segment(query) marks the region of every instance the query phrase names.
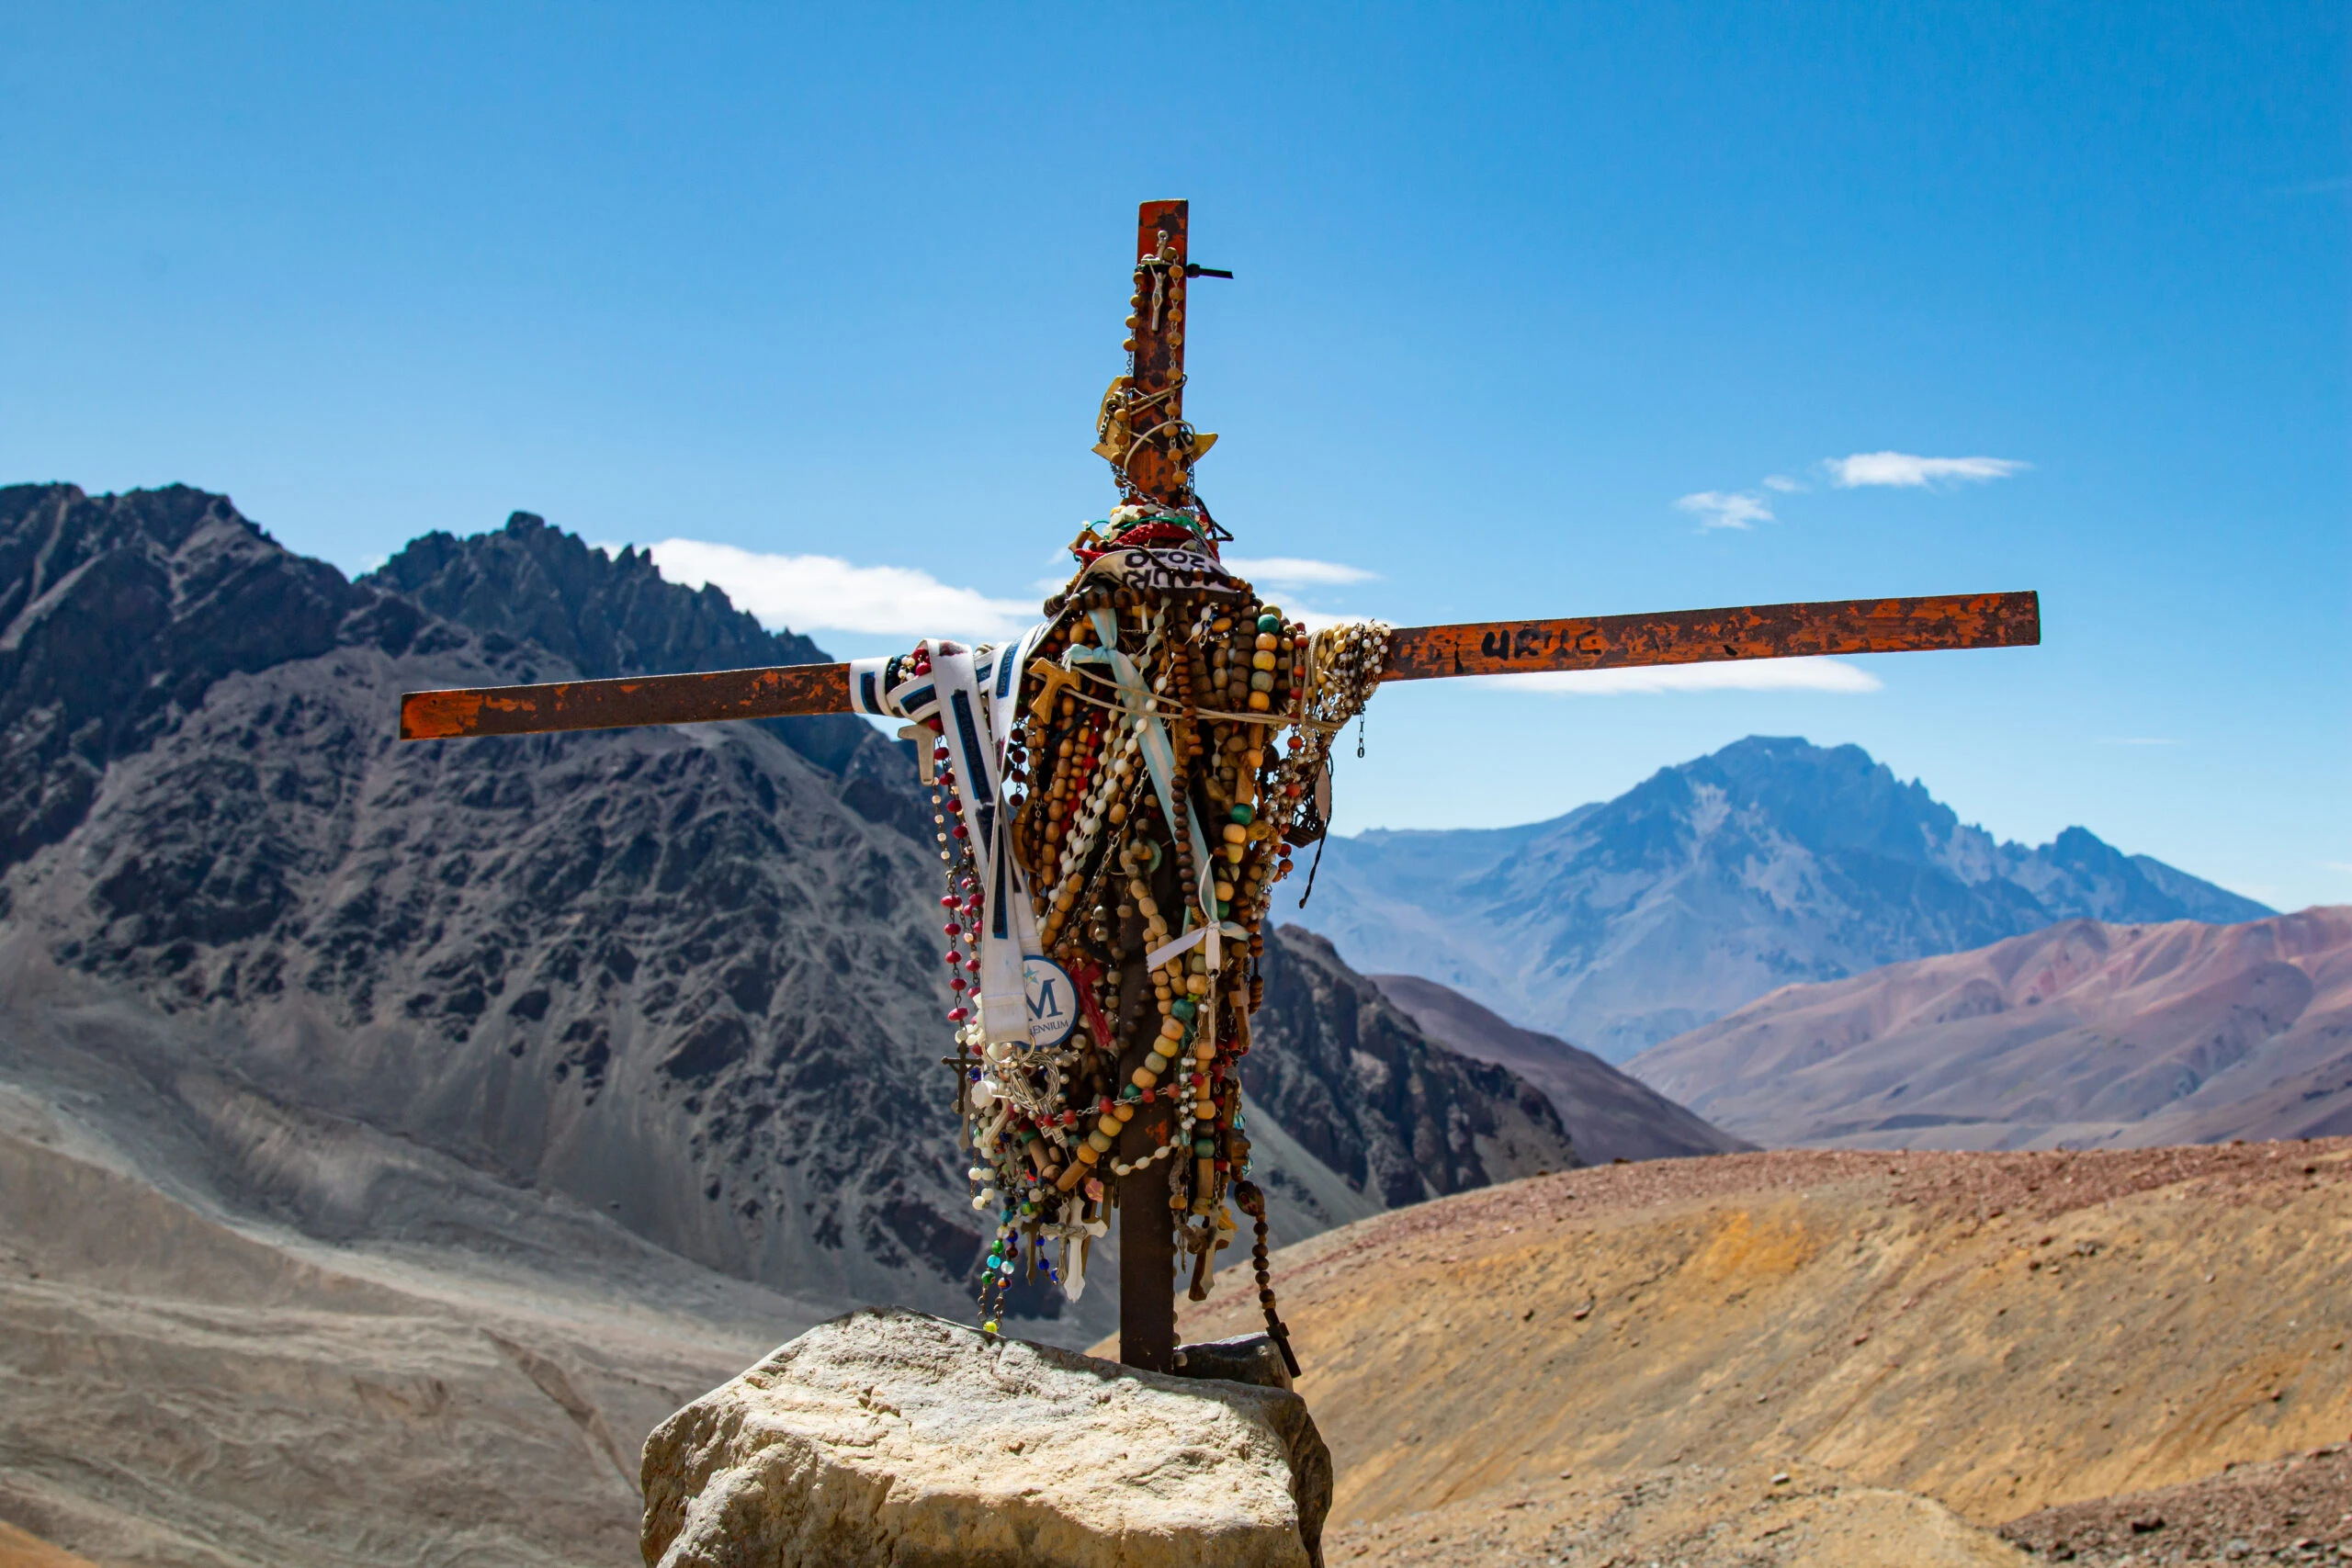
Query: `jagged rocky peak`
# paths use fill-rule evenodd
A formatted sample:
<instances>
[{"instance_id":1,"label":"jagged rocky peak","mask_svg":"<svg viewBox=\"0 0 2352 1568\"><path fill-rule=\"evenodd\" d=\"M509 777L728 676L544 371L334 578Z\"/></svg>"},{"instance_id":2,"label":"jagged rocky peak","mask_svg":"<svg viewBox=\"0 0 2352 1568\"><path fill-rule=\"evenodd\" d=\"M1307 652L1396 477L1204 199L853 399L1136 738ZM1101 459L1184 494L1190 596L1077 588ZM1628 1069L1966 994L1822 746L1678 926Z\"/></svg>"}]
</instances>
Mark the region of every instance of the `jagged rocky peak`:
<instances>
[{"instance_id":1,"label":"jagged rocky peak","mask_svg":"<svg viewBox=\"0 0 2352 1568\"><path fill-rule=\"evenodd\" d=\"M1328 939L1295 927L1276 927L1266 942L1264 1004L1253 1026L1255 1044L1241 1065L1244 1089L1305 1149L1358 1190L1391 1208L1579 1163L1557 1112L1543 1093L1505 1067L1472 1059L1444 1047L1339 957Z\"/></svg>"},{"instance_id":2,"label":"jagged rocky peak","mask_svg":"<svg viewBox=\"0 0 2352 1568\"><path fill-rule=\"evenodd\" d=\"M2244 920L2267 915L2264 907L2143 856L2126 855L2078 828L2039 848L1998 840L1853 745L1823 748L1796 738L1751 737L1689 762L1660 770L1619 797L1546 821L1507 829L1367 834L1329 843L1317 894L1317 921L1358 968L1423 976L1468 995L1513 1021L1584 1044L1612 1061L1702 1024L1782 984L1838 978L1883 964L1977 946L2070 919Z\"/></svg>"},{"instance_id":3,"label":"jagged rocky peak","mask_svg":"<svg viewBox=\"0 0 2352 1568\"><path fill-rule=\"evenodd\" d=\"M227 498L180 486L94 497L67 483L0 488L0 867L15 864L71 832L87 812L100 775L111 761L141 750L194 710L220 679L322 653L343 641L373 641L401 649L420 624L412 607L348 583L334 567L290 554L237 512Z\"/></svg>"},{"instance_id":4,"label":"jagged rocky peak","mask_svg":"<svg viewBox=\"0 0 2352 1568\"><path fill-rule=\"evenodd\" d=\"M628 547L613 555L530 513L517 511L500 530L462 537L439 530L420 536L363 581L395 589L432 612L492 638L537 645L561 660L574 675L591 679L831 661L812 639L788 630L770 631L713 585L693 590L662 578L650 553ZM844 716L769 721L772 730L821 766L870 778L886 788L860 807L910 824L912 759L898 757L864 721Z\"/></svg>"},{"instance_id":5,"label":"jagged rocky peak","mask_svg":"<svg viewBox=\"0 0 2352 1568\"><path fill-rule=\"evenodd\" d=\"M408 745L392 739L401 690L571 675L576 667L538 642L447 620L379 576L357 584L279 548L220 499L183 491L92 501L75 492L7 492L0 536L17 543L17 647L0 679L14 725L5 760L19 801L65 803L0 883L9 935L109 992L184 1061L208 1063L296 1117L339 1118L594 1209L666 1248L731 1271L829 1295L890 1293L953 1311L978 1242L958 1162L935 1116L941 980L927 935L936 873L891 812L859 805L857 785L755 725ZM570 567L563 625L605 623L655 647L717 649L769 660L793 651L714 596L664 585L639 558L616 563L550 529L509 530L489 542L447 541L427 587L530 555ZM232 1153L220 1188L305 1228L341 1236L391 1223L356 1179L288 1182ZM118 744L81 724L82 708L159 716ZM897 750L846 717L852 739L898 763ZM911 798L911 769L891 767L901 798ZM162 1113L206 1121L203 1105Z\"/></svg>"},{"instance_id":6,"label":"jagged rocky peak","mask_svg":"<svg viewBox=\"0 0 2352 1568\"><path fill-rule=\"evenodd\" d=\"M414 539L369 578L413 596L424 607L470 627L538 643L588 678L829 661L827 654L808 637L788 631L771 632L714 586L692 590L662 578L649 553L628 547L614 556L530 513L517 511L500 530L462 538L438 530Z\"/></svg>"},{"instance_id":7,"label":"jagged rocky peak","mask_svg":"<svg viewBox=\"0 0 2352 1568\"><path fill-rule=\"evenodd\" d=\"M1721 791L1725 805L1761 812L1791 838L1818 849L1856 848L1900 858L1928 859L1960 825L1955 813L1931 796L1921 783L1902 784L1885 763L1875 761L1859 745L1817 747L1802 738L1748 737L1690 762L1660 770L1650 784L1678 788L1688 798L1702 798L1711 787Z\"/></svg>"},{"instance_id":8,"label":"jagged rocky peak","mask_svg":"<svg viewBox=\"0 0 2352 1568\"><path fill-rule=\"evenodd\" d=\"M2030 894L2052 919L2245 920L2271 914L2267 908L2143 856L2125 855L2080 825L2065 828L2050 844L2035 847L1998 840L1933 797L1918 779L1906 784L1857 744L1821 748L1800 738L1749 737L1690 762L1665 769L1602 810L1633 818L1645 809L1667 809L1685 823L1694 840L1726 832L1736 838L1777 838L1816 855L1855 854L1890 863L1932 866L1971 887L2007 882Z\"/></svg>"}]
</instances>

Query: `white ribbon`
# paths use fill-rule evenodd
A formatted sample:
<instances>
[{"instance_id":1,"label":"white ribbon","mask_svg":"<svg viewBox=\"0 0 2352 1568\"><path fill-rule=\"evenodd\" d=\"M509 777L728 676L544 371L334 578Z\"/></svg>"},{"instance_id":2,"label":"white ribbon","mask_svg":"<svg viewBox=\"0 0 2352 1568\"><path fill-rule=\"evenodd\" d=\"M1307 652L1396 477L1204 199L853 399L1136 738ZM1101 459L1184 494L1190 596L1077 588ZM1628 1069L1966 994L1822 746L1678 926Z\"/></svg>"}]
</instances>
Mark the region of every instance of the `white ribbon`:
<instances>
[{"instance_id":1,"label":"white ribbon","mask_svg":"<svg viewBox=\"0 0 2352 1568\"><path fill-rule=\"evenodd\" d=\"M1157 710L1156 700L1131 660L1117 649L1118 635L1114 611L1098 610L1091 612L1102 647L1095 648L1072 647L1065 656L1065 668L1080 663L1102 663L1108 665L1138 727L1139 749L1165 815L1171 823L1175 818L1174 750ZM1186 814L1198 876L1198 886L1191 890L1204 921L1215 909L1214 874L1205 837L1196 814Z\"/></svg>"},{"instance_id":2,"label":"white ribbon","mask_svg":"<svg viewBox=\"0 0 2352 1568\"><path fill-rule=\"evenodd\" d=\"M1148 953L1145 960L1148 970L1159 968L1171 959L1181 955L1216 931L1246 942L1249 932L1236 922L1226 920L1215 926L1197 927ZM1213 966L1219 954L1214 949L1208 956Z\"/></svg>"},{"instance_id":3,"label":"white ribbon","mask_svg":"<svg viewBox=\"0 0 2352 1568\"><path fill-rule=\"evenodd\" d=\"M982 906L978 917L981 966L973 995L985 1041L1028 1044L1030 1035L1023 960L1042 951L1025 877L1011 848L1011 816L1003 796L1004 755L1015 717L1022 661L1045 630L1041 625L1012 643L970 650L949 640L925 639L931 671L883 689L888 660L853 660L848 678L853 710L879 716L936 722L956 774L956 788L978 872Z\"/></svg>"},{"instance_id":4,"label":"white ribbon","mask_svg":"<svg viewBox=\"0 0 2352 1568\"><path fill-rule=\"evenodd\" d=\"M1141 752L1164 813L1172 824L1177 814L1173 749L1153 696L1132 660L1117 649L1118 627L1114 611L1099 609L1090 613L1098 635L1099 648L1072 647L1065 656L1065 668L1081 661L1107 664L1137 723ZM1195 886L1190 890L1195 906L1186 908L1187 932L1147 956L1147 967L1156 968L1198 942L1205 942L1206 970L1214 976L1221 968L1220 924L1216 915L1215 867L1198 812L1186 811L1185 818L1197 872ZM1217 995L1212 982L1200 1014L1196 1037L1216 1038ZM1240 927L1227 921L1222 929L1247 939ZM1196 911L1202 924L1193 925Z\"/></svg>"}]
</instances>

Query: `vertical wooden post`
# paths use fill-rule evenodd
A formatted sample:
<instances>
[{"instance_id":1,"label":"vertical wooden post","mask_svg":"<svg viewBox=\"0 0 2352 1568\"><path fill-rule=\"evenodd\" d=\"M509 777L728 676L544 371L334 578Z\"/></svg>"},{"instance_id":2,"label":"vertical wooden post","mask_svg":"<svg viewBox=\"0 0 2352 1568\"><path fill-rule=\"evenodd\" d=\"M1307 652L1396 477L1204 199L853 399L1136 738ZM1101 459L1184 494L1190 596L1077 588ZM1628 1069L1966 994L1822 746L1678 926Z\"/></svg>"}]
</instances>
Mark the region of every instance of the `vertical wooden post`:
<instances>
[{"instance_id":1,"label":"vertical wooden post","mask_svg":"<svg viewBox=\"0 0 2352 1568\"><path fill-rule=\"evenodd\" d=\"M1170 1202L1172 1168L1168 1161L1154 1159L1118 1179L1120 1343L1121 1363L1162 1372L1172 1371L1176 1339L1174 1292L1175 1242ZM1117 1068L1123 1082L1156 1046L1159 1017L1150 976L1142 961L1148 944L1144 919L1139 913L1126 919L1121 931L1122 971L1117 1029L1130 1043ZM1121 1131L1116 1157L1132 1165L1148 1158L1168 1136L1174 1110L1166 1099L1155 1096ZM1172 908L1181 896L1175 858L1170 855L1152 876L1154 897Z\"/></svg>"},{"instance_id":2,"label":"vertical wooden post","mask_svg":"<svg viewBox=\"0 0 2352 1568\"><path fill-rule=\"evenodd\" d=\"M1176 1339L1174 1290L1175 1242L1170 1204L1171 1167L1168 1161L1152 1159L1119 1179L1120 1294L1120 1362L1160 1372L1172 1371ZM1117 1157L1129 1163L1146 1160L1168 1135L1174 1111L1165 1100L1146 1107L1121 1131ZM1141 987L1140 1012L1156 1020L1148 979ZM1132 1051L1132 1064L1123 1061L1123 1072L1141 1063L1145 1051ZM1143 975L1139 962L1130 973Z\"/></svg>"},{"instance_id":3,"label":"vertical wooden post","mask_svg":"<svg viewBox=\"0 0 2352 1568\"><path fill-rule=\"evenodd\" d=\"M1144 497L1171 505L1189 498L1189 476L1170 441L1182 414L1187 288L1183 269L1188 257L1188 202L1179 200L1143 202L1138 212L1137 261L1165 256L1174 265L1145 275L1135 292L1142 297L1132 311L1136 322L1128 334L1133 344L1134 425L1138 443L1125 464L1126 478ZM1164 429L1168 433L1154 440L1149 433Z\"/></svg>"},{"instance_id":4,"label":"vertical wooden post","mask_svg":"<svg viewBox=\"0 0 2352 1568\"><path fill-rule=\"evenodd\" d=\"M1176 1344L1174 1293L1174 1235L1170 1207L1170 1163L1156 1159L1119 1179L1121 1362L1158 1371L1171 1372ZM1174 266L1141 273L1131 330L1133 397L1150 411L1135 422L1137 437L1181 418L1185 291L1182 266L1188 255L1188 203L1177 199L1141 203L1138 213L1136 261L1168 257ZM1171 504L1187 497L1189 478L1165 440L1139 439L1125 468L1129 482L1145 498ZM1123 1077L1140 1066L1154 1036L1143 1021L1156 1019L1148 976L1140 964L1144 934L1138 919L1125 944L1132 953L1120 1001L1128 1037L1138 1042L1120 1065ZM1159 1098L1125 1125L1118 1142L1121 1160L1142 1161L1170 1133L1174 1108ZM1163 868L1167 908L1179 897L1171 856Z\"/></svg>"}]
</instances>

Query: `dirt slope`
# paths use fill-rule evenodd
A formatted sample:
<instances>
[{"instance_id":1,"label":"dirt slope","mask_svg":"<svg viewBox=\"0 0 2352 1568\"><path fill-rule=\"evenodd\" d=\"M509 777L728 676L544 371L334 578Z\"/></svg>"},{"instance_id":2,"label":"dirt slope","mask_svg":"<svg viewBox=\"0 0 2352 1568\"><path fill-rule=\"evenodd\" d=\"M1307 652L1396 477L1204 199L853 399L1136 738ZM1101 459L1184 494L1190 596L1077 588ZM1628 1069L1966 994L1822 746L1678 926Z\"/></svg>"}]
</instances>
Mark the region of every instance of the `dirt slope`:
<instances>
[{"instance_id":1,"label":"dirt slope","mask_svg":"<svg viewBox=\"0 0 2352 1568\"><path fill-rule=\"evenodd\" d=\"M1521 1494L1548 1495L1573 1518L1560 1479L1620 1487L1667 1472L1702 1492L1763 1468L1818 1474L1839 1495L1879 1489L1918 1495L1982 1529L2042 1508L2186 1482L2345 1438L2352 1424L2352 1138L2303 1143L2070 1154L1881 1154L1790 1151L1582 1169L1374 1217L1279 1253L1275 1280L1308 1371L1302 1383L1337 1461L1336 1539L1372 1550L1378 1530L1418 1517L1450 1555L1393 1561L1512 1562L1478 1541ZM1185 1315L1188 1339L1248 1330L1255 1304L1238 1291Z\"/></svg>"},{"instance_id":2,"label":"dirt slope","mask_svg":"<svg viewBox=\"0 0 2352 1568\"><path fill-rule=\"evenodd\" d=\"M87 1560L59 1549L15 1527L0 1522L0 1568L92 1568Z\"/></svg>"},{"instance_id":3,"label":"dirt slope","mask_svg":"<svg viewBox=\"0 0 2352 1568\"><path fill-rule=\"evenodd\" d=\"M2103 1567L2134 1562L2214 1560L2235 1562L2256 1553L2283 1561L2352 1560L2352 1445L2333 1444L2267 1463L2233 1466L2219 1476L2099 1501L2062 1506L2030 1514L2002 1527L2001 1535L2052 1558Z\"/></svg>"},{"instance_id":4,"label":"dirt slope","mask_svg":"<svg viewBox=\"0 0 2352 1568\"><path fill-rule=\"evenodd\" d=\"M0 1568L71 1568L85 1557L107 1564L300 1564L336 1568L418 1563L619 1564L635 1562L639 1520L637 1455L646 1432L671 1411L821 1315L750 1285L657 1256L563 1279L523 1268L435 1268L390 1250L363 1251L230 1227L111 1166L64 1126L10 1099L0 1105L0 1522L31 1535L0 1533Z\"/></svg>"},{"instance_id":5,"label":"dirt slope","mask_svg":"<svg viewBox=\"0 0 2352 1568\"><path fill-rule=\"evenodd\" d=\"M2352 1134L2352 907L2331 907L2226 926L2185 921L2132 926L2078 919L1969 952L1899 964L1834 983L1783 987L1720 1020L1643 1053L1628 1067L1646 1083L1741 1135L1763 1144L1927 1148L2138 1145Z\"/></svg>"},{"instance_id":6,"label":"dirt slope","mask_svg":"<svg viewBox=\"0 0 2352 1568\"><path fill-rule=\"evenodd\" d=\"M1602 1479L1569 1477L1326 1531L1327 1562L1361 1568L1553 1568L1562 1564L1674 1564L1680 1568L2020 1568L2030 1560L2011 1541L1970 1525L1934 1501L1911 1493L1854 1484L1823 1467L1753 1464L1729 1469L1692 1464Z\"/></svg>"}]
</instances>

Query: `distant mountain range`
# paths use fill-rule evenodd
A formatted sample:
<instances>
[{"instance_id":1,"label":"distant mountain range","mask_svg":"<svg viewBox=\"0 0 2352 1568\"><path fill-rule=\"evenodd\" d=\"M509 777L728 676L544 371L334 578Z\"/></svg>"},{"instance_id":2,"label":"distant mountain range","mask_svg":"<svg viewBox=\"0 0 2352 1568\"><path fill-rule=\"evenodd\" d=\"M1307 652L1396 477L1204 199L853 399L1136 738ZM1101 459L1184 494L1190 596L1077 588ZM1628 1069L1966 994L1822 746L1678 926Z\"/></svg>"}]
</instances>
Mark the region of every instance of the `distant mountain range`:
<instances>
[{"instance_id":1,"label":"distant mountain range","mask_svg":"<svg viewBox=\"0 0 2352 1568\"><path fill-rule=\"evenodd\" d=\"M1329 841L1307 908L1277 899L1277 917L1310 923L1358 970L1424 976L1463 993L1520 1025L1562 1037L1617 1063L1784 985L1839 978L1897 961L1965 950L2076 918L2121 922L2250 920L2273 911L2143 855L2125 855L2080 827L2037 849L1995 840L1853 745L1825 749L1797 739L1751 738L1654 775L1621 796L1540 823L1493 830L1377 830Z\"/></svg>"},{"instance_id":2,"label":"distant mountain range","mask_svg":"<svg viewBox=\"0 0 2352 1568\"><path fill-rule=\"evenodd\" d=\"M154 1183L211 1213L358 1247L436 1239L498 1257L581 1256L583 1230L774 1288L813 1312L881 1300L960 1314L984 1244L944 1100L945 1006L930 818L904 746L849 716L400 746L392 736L401 690L824 660L807 638L766 631L717 592L666 583L643 554L607 555L525 513L478 537L429 534L359 581L283 549L220 497L182 487L100 497L58 484L0 489L0 1079ZM1312 938L1281 932L1268 945L1268 1001L1243 1083L1282 1240L1384 1208L1576 1161L1549 1102L1510 1072L1445 1049ZM1082 1344L1116 1315L1107 1286L1051 1332ZM1023 1285L1015 1307L1060 1314L1059 1297Z\"/></svg>"},{"instance_id":3,"label":"distant mountain range","mask_svg":"<svg viewBox=\"0 0 2352 1568\"><path fill-rule=\"evenodd\" d=\"M1657 1089L1758 1143L1929 1148L2134 1145L2352 1134L2352 906L2218 926L2182 921L2144 925L2075 920L1967 953L1898 964L1836 983L1786 987L1637 1056L1629 1070Z\"/></svg>"}]
</instances>

